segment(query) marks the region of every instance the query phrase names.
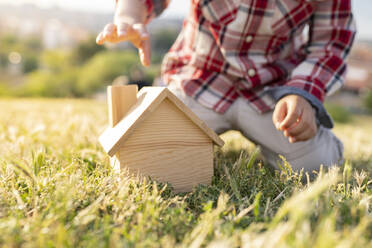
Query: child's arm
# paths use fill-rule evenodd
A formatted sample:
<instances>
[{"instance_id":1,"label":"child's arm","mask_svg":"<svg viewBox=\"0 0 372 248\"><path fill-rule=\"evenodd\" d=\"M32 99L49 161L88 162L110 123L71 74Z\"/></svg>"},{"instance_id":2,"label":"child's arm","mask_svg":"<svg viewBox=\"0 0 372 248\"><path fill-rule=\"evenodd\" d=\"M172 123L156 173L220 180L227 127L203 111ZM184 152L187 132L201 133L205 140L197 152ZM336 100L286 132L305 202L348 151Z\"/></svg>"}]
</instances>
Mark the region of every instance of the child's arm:
<instances>
[{"instance_id":1,"label":"child's arm","mask_svg":"<svg viewBox=\"0 0 372 248\"><path fill-rule=\"evenodd\" d=\"M140 58L143 65L148 66L150 63L150 44L149 35L146 29L146 25L150 20L153 17L160 14L162 10L166 8L168 4L169 0L116 0L117 4L115 14L114 23L107 24L103 31L97 36L97 44L101 45L106 42L117 43L125 41L128 41L135 45L139 50Z\"/></svg>"},{"instance_id":2,"label":"child's arm","mask_svg":"<svg viewBox=\"0 0 372 248\"><path fill-rule=\"evenodd\" d=\"M309 132L309 126L314 126L314 121L309 118L302 118L302 113L309 115L309 111L302 111L309 108L300 103L304 98L315 108L318 121L326 127L331 128L333 125L322 103L326 94L330 94L339 88L343 83L346 70L346 58L352 46L356 32L354 20L351 8L351 0L325 0L321 1L313 1L313 5L315 12L310 27L310 35L308 44L306 48L307 54L307 58L292 72L290 80L283 86L278 88L273 94L278 103L274 112L276 117L274 121L279 130L286 130L285 133L296 141L302 141L310 138L317 132ZM297 100L293 97L286 95L296 95L296 99L301 99L301 101Z\"/></svg>"}]
</instances>

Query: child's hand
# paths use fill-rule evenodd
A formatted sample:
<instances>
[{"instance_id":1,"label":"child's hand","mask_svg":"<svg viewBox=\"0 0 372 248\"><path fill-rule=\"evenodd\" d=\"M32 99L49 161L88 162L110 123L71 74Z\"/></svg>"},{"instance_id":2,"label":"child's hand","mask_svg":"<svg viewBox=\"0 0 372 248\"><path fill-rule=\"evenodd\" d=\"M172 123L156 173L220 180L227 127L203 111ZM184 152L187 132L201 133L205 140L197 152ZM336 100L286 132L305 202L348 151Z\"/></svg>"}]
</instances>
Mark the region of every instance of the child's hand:
<instances>
[{"instance_id":1,"label":"child's hand","mask_svg":"<svg viewBox=\"0 0 372 248\"><path fill-rule=\"evenodd\" d=\"M273 115L273 120L274 124L278 130L283 131L284 135L290 139L288 140L292 143L300 141L306 141L316 136L317 130L316 119L314 109L307 100L300 96L296 95L289 95L282 98L276 105Z\"/></svg>"},{"instance_id":2,"label":"child's hand","mask_svg":"<svg viewBox=\"0 0 372 248\"><path fill-rule=\"evenodd\" d=\"M125 41L129 41L139 49L139 53L141 61L144 66L149 66L150 62L150 56L151 52L149 35L146 29L145 23L146 15L146 10L140 1L119 0L117 4L114 23L107 24L103 31L98 35L96 40L97 44L102 45L106 42L117 43Z\"/></svg>"},{"instance_id":3,"label":"child's hand","mask_svg":"<svg viewBox=\"0 0 372 248\"><path fill-rule=\"evenodd\" d=\"M130 25L126 23L116 24L107 24L103 31L98 35L97 40L97 44L102 45L106 42L117 43L125 41L129 41L139 49L139 53L141 61L144 66L149 66L150 62L150 52L151 54L149 35L146 30L145 26L142 24L138 24Z\"/></svg>"}]
</instances>

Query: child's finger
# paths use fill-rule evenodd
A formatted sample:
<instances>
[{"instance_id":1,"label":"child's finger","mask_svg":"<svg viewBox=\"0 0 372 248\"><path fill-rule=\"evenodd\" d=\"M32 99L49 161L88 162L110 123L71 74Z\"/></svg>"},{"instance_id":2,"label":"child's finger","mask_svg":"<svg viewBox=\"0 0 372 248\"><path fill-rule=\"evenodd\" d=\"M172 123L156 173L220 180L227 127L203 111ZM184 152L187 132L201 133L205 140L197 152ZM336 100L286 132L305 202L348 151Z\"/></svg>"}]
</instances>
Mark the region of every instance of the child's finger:
<instances>
[{"instance_id":1,"label":"child's finger","mask_svg":"<svg viewBox=\"0 0 372 248\"><path fill-rule=\"evenodd\" d=\"M146 26L143 24L134 24L132 27L134 31L136 31L139 35L142 41L143 40L149 39L149 35L147 31Z\"/></svg>"},{"instance_id":2,"label":"child's finger","mask_svg":"<svg viewBox=\"0 0 372 248\"><path fill-rule=\"evenodd\" d=\"M275 126L279 131L281 129L279 128L281 123L285 118L287 113L287 104L285 103L279 102L276 106L273 113L272 119Z\"/></svg>"},{"instance_id":3,"label":"child's finger","mask_svg":"<svg viewBox=\"0 0 372 248\"><path fill-rule=\"evenodd\" d=\"M141 41L141 46L139 48L139 53L141 61L142 64L147 67L148 66L150 65L151 53L151 47L150 40L148 39Z\"/></svg>"},{"instance_id":4,"label":"child's finger","mask_svg":"<svg viewBox=\"0 0 372 248\"><path fill-rule=\"evenodd\" d=\"M296 124L301 117L302 115L302 111L298 108L296 106L290 105L288 108L287 114L285 118L281 123L279 128L282 130L284 130L292 127L292 125Z\"/></svg>"},{"instance_id":5,"label":"child's finger","mask_svg":"<svg viewBox=\"0 0 372 248\"><path fill-rule=\"evenodd\" d=\"M104 41L103 40L103 34L104 33L100 32L96 39L96 43L99 45L103 45Z\"/></svg>"},{"instance_id":6,"label":"child's finger","mask_svg":"<svg viewBox=\"0 0 372 248\"><path fill-rule=\"evenodd\" d=\"M116 30L117 34L116 38L117 38L116 42L130 41L134 45L138 48L141 46L141 37L137 30L134 30L131 25L130 25L126 23L120 23L115 26L117 26Z\"/></svg>"},{"instance_id":7,"label":"child's finger","mask_svg":"<svg viewBox=\"0 0 372 248\"><path fill-rule=\"evenodd\" d=\"M109 40L114 38L115 36L116 38L116 25L115 25L111 23L109 24L107 24L104 29L103 34L103 39L105 40Z\"/></svg>"},{"instance_id":8,"label":"child's finger","mask_svg":"<svg viewBox=\"0 0 372 248\"><path fill-rule=\"evenodd\" d=\"M118 24L117 25L117 34L120 40L121 39L125 39L128 34L129 28L130 30L130 25L126 23L120 23Z\"/></svg>"},{"instance_id":9,"label":"child's finger","mask_svg":"<svg viewBox=\"0 0 372 248\"><path fill-rule=\"evenodd\" d=\"M140 40L139 52L141 61L144 66L149 66L150 64L151 50L151 46L148 33L145 25L141 24L134 24L132 27L134 31L136 31L139 36Z\"/></svg>"},{"instance_id":10,"label":"child's finger","mask_svg":"<svg viewBox=\"0 0 372 248\"><path fill-rule=\"evenodd\" d=\"M299 135L305 131L307 127L305 122L302 117L301 119L298 119L298 122L297 122L290 127L289 129L285 130L285 134L288 134L285 136L290 136L295 137Z\"/></svg>"},{"instance_id":11,"label":"child's finger","mask_svg":"<svg viewBox=\"0 0 372 248\"><path fill-rule=\"evenodd\" d=\"M309 130L305 130L304 132L294 137L289 137L290 144L291 143L293 143L301 141L306 141L312 138L313 136L312 132Z\"/></svg>"}]
</instances>

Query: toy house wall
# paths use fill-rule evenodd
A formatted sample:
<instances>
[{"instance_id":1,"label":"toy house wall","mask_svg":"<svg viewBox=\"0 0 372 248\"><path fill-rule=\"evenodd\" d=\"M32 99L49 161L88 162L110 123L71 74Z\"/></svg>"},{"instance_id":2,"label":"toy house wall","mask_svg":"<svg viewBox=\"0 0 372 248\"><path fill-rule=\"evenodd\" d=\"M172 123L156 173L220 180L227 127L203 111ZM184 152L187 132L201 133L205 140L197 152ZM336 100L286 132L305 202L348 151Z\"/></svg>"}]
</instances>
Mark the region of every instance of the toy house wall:
<instances>
[{"instance_id":1,"label":"toy house wall","mask_svg":"<svg viewBox=\"0 0 372 248\"><path fill-rule=\"evenodd\" d=\"M119 156L120 164L122 168L127 168L132 173L138 173L165 182L171 182L176 191L189 191L194 186L198 184L209 184L213 173L213 144L211 139L182 112L168 100L164 100L161 104L144 122L140 124L120 149Z\"/></svg>"}]
</instances>

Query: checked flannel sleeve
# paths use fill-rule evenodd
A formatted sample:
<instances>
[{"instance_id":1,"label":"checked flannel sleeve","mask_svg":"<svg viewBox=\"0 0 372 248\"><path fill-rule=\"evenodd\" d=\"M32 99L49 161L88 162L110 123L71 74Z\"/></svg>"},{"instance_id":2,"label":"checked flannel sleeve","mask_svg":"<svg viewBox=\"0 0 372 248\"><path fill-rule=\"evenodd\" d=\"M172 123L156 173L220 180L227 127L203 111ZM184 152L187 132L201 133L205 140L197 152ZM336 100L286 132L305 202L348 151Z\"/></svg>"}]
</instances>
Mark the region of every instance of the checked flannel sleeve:
<instances>
[{"instance_id":1,"label":"checked flannel sleeve","mask_svg":"<svg viewBox=\"0 0 372 248\"><path fill-rule=\"evenodd\" d=\"M345 61L350 50L356 33L354 20L351 8L351 0L336 0L328 1L323 0L314 2L315 11L311 21L310 28L309 40L306 46L306 59L300 64L295 69L292 73L289 81L283 86L272 92L274 99L278 100L283 97L290 94L295 94L300 95L310 102L317 112L317 118L320 123L326 127L332 128L333 124L331 119L322 105L325 96L333 93L343 85L347 65Z\"/></svg>"}]
</instances>

